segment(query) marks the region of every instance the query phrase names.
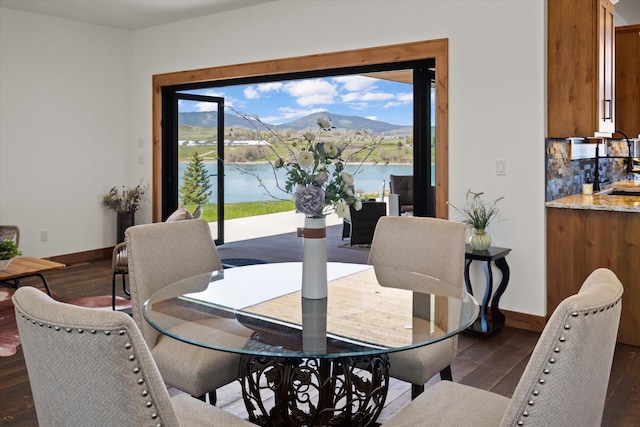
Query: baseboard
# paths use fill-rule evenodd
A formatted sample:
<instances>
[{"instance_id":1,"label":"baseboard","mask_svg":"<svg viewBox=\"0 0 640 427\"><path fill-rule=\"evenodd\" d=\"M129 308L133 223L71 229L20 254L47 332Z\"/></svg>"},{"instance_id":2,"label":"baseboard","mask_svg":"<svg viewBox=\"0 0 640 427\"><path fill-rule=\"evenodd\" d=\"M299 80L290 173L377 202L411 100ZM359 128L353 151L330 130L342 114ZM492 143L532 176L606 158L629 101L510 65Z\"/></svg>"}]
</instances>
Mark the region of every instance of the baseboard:
<instances>
[{"instance_id":1,"label":"baseboard","mask_svg":"<svg viewBox=\"0 0 640 427\"><path fill-rule=\"evenodd\" d=\"M111 258L113 250L113 246L108 248L104 248L69 254L54 256L46 258L52 261L59 262L64 264L69 265L98 260L107 258Z\"/></svg>"},{"instance_id":2,"label":"baseboard","mask_svg":"<svg viewBox=\"0 0 640 427\"><path fill-rule=\"evenodd\" d=\"M505 315L505 324L511 327L538 332L542 332L546 323L546 317L517 312L501 309L500 311Z\"/></svg>"}]
</instances>

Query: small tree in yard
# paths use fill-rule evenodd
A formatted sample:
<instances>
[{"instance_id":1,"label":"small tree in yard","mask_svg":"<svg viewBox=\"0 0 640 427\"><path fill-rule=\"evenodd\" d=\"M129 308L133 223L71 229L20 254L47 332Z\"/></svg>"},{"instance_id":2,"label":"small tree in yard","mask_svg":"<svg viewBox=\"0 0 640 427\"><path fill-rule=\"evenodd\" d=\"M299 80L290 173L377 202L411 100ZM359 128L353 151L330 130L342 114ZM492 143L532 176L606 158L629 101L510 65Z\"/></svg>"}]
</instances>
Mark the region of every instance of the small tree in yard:
<instances>
[{"instance_id":1,"label":"small tree in yard","mask_svg":"<svg viewBox=\"0 0 640 427\"><path fill-rule=\"evenodd\" d=\"M203 205L207 203L212 192L210 190L211 187L210 178L203 161L197 152L194 153L184 173L180 190L181 204L185 206L190 204Z\"/></svg>"}]
</instances>

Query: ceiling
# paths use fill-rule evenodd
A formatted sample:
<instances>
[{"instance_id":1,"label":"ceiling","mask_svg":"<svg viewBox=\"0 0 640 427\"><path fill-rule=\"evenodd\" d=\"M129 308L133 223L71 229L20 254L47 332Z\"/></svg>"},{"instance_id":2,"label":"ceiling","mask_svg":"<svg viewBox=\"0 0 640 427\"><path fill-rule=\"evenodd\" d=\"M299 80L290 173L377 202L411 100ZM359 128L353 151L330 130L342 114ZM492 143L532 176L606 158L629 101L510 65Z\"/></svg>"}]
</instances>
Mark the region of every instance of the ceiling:
<instances>
[{"instance_id":1,"label":"ceiling","mask_svg":"<svg viewBox=\"0 0 640 427\"><path fill-rule=\"evenodd\" d=\"M125 0L0 0L0 6L30 12L129 30L137 30L194 18L201 16L216 14L269 2L274 0Z\"/></svg>"},{"instance_id":2,"label":"ceiling","mask_svg":"<svg viewBox=\"0 0 640 427\"><path fill-rule=\"evenodd\" d=\"M636 24L640 24L640 0L619 0L615 6L615 10L616 14L623 18L629 25Z\"/></svg>"},{"instance_id":3,"label":"ceiling","mask_svg":"<svg viewBox=\"0 0 640 427\"><path fill-rule=\"evenodd\" d=\"M0 6L41 14L130 30L137 30L208 15L216 14L269 2L274 0L125 0L0 0ZM640 0L619 0L616 6L616 14L623 18L628 24L635 24L640 23Z\"/></svg>"}]
</instances>

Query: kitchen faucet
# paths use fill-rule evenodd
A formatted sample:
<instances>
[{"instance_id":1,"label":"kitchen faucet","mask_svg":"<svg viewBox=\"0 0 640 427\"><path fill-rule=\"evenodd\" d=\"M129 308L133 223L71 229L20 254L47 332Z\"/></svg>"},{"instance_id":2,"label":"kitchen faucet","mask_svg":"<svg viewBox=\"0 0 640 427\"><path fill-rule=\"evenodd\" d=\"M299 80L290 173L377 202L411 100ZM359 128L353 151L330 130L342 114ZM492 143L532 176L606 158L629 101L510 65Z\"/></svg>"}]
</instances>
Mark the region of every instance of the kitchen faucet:
<instances>
[{"instance_id":1,"label":"kitchen faucet","mask_svg":"<svg viewBox=\"0 0 640 427\"><path fill-rule=\"evenodd\" d=\"M615 133L619 133L620 134L624 137L626 141L628 146L628 150L627 167L626 169L628 176L629 179L633 179L634 163L632 155L632 142L628 136L627 134L620 130L615 130Z\"/></svg>"}]
</instances>

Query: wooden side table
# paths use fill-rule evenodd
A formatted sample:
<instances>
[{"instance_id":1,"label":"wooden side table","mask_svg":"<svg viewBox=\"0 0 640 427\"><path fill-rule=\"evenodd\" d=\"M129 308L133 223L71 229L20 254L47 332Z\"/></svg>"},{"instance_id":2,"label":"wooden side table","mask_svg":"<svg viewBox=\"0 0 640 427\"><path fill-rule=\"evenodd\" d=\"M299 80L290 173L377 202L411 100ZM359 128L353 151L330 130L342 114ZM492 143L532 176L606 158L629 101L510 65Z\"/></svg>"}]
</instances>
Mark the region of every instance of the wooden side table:
<instances>
[{"instance_id":1,"label":"wooden side table","mask_svg":"<svg viewBox=\"0 0 640 427\"><path fill-rule=\"evenodd\" d=\"M51 291L47 282L42 273L46 271L65 267L65 264L55 262L43 259L27 256L14 258L8 268L5 270L0 271L0 282L6 282L10 280L14 280L16 289L19 285L19 279L34 276L39 277L42 281L48 295L51 296Z\"/></svg>"},{"instance_id":2,"label":"wooden side table","mask_svg":"<svg viewBox=\"0 0 640 427\"><path fill-rule=\"evenodd\" d=\"M499 301L507 287L510 275L510 270L505 258L512 249L497 247L490 247L486 250L482 251L476 251L466 244L465 253L465 262L464 277L466 286L468 293L473 294L469 273L469 267L474 260L481 261L485 277L485 290L478 319L467 330L489 335L498 330L504 325L505 317L499 309ZM502 277L499 285L492 299L493 287L493 275L490 262L494 262L496 266L502 273ZM488 306L491 298L491 315L488 319L487 317Z\"/></svg>"}]
</instances>

